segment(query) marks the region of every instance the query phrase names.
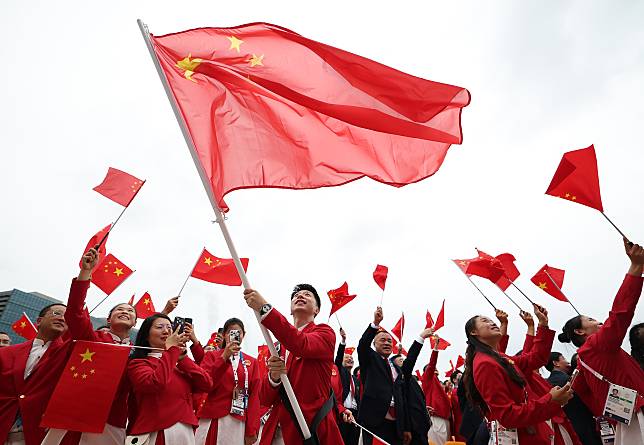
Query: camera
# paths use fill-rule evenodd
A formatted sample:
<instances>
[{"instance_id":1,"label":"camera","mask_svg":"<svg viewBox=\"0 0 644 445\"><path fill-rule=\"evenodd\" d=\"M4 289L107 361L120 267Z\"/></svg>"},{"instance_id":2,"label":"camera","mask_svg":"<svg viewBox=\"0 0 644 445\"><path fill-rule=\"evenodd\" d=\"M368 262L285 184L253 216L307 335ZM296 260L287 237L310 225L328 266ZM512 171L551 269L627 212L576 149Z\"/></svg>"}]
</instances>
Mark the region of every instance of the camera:
<instances>
[{"instance_id":1,"label":"camera","mask_svg":"<svg viewBox=\"0 0 644 445\"><path fill-rule=\"evenodd\" d=\"M240 342L241 344L241 331L239 330L234 329L229 331L229 342L231 343L235 342L239 344Z\"/></svg>"}]
</instances>

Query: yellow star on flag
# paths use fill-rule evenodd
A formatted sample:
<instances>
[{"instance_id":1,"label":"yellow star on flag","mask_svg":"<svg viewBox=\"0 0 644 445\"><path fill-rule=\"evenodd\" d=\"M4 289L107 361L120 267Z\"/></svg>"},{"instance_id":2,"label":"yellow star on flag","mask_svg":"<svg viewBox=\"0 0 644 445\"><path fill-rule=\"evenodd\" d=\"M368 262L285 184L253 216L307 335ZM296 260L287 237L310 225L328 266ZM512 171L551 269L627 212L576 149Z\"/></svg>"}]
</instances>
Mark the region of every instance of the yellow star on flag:
<instances>
[{"instance_id":1,"label":"yellow star on flag","mask_svg":"<svg viewBox=\"0 0 644 445\"><path fill-rule=\"evenodd\" d=\"M245 42L244 41L235 37L236 36L228 36L229 42L230 40L230 45L229 50L233 50L234 48L239 54L241 44Z\"/></svg>"},{"instance_id":2,"label":"yellow star on flag","mask_svg":"<svg viewBox=\"0 0 644 445\"><path fill-rule=\"evenodd\" d=\"M210 257L208 257L204 259L204 263L210 266L212 263L212 261Z\"/></svg>"},{"instance_id":3,"label":"yellow star on flag","mask_svg":"<svg viewBox=\"0 0 644 445\"><path fill-rule=\"evenodd\" d=\"M149 305L150 303L150 301L147 297L144 301L144 302L145 305Z\"/></svg>"},{"instance_id":4,"label":"yellow star on flag","mask_svg":"<svg viewBox=\"0 0 644 445\"><path fill-rule=\"evenodd\" d=\"M26 321L25 323L24 321L20 323L20 327L23 328L27 327L26 326Z\"/></svg>"},{"instance_id":5,"label":"yellow star on flag","mask_svg":"<svg viewBox=\"0 0 644 445\"><path fill-rule=\"evenodd\" d=\"M573 195L571 199L574 201L577 199L576 196Z\"/></svg>"},{"instance_id":6,"label":"yellow star on flag","mask_svg":"<svg viewBox=\"0 0 644 445\"><path fill-rule=\"evenodd\" d=\"M87 374L82 374L82 378L85 379L87 378Z\"/></svg>"},{"instance_id":7,"label":"yellow star on flag","mask_svg":"<svg viewBox=\"0 0 644 445\"><path fill-rule=\"evenodd\" d=\"M78 373L74 373L73 376L75 378L77 378L79 374Z\"/></svg>"},{"instance_id":8,"label":"yellow star on flag","mask_svg":"<svg viewBox=\"0 0 644 445\"><path fill-rule=\"evenodd\" d=\"M568 198L570 197L570 194L568 193L566 193L565 197Z\"/></svg>"},{"instance_id":9,"label":"yellow star on flag","mask_svg":"<svg viewBox=\"0 0 644 445\"><path fill-rule=\"evenodd\" d=\"M192 58L190 53L188 56L181 60L176 62L176 66L181 69L185 70L184 75L185 78L192 81L196 83L196 80L193 79L192 76L195 70L203 60L199 58Z\"/></svg>"},{"instance_id":10,"label":"yellow star on flag","mask_svg":"<svg viewBox=\"0 0 644 445\"><path fill-rule=\"evenodd\" d=\"M547 289L547 284L544 282L540 282L538 285L540 289L544 290Z\"/></svg>"},{"instance_id":11,"label":"yellow star on flag","mask_svg":"<svg viewBox=\"0 0 644 445\"><path fill-rule=\"evenodd\" d=\"M89 352L91 351L87 348L86 347L86 351L80 355L82 359L81 364L85 362L86 361L93 361L92 358L95 353L96 352Z\"/></svg>"},{"instance_id":12,"label":"yellow star on flag","mask_svg":"<svg viewBox=\"0 0 644 445\"><path fill-rule=\"evenodd\" d=\"M247 61L250 63L250 67L260 66L264 66L262 62L263 62L264 55L257 56L256 54L252 54L252 57Z\"/></svg>"},{"instance_id":13,"label":"yellow star on flag","mask_svg":"<svg viewBox=\"0 0 644 445\"><path fill-rule=\"evenodd\" d=\"M90 374L94 374L95 372L94 368L93 370L92 368L90 371Z\"/></svg>"},{"instance_id":14,"label":"yellow star on flag","mask_svg":"<svg viewBox=\"0 0 644 445\"><path fill-rule=\"evenodd\" d=\"M123 269L121 268L115 268L115 269L113 273L119 277L124 274Z\"/></svg>"}]
</instances>

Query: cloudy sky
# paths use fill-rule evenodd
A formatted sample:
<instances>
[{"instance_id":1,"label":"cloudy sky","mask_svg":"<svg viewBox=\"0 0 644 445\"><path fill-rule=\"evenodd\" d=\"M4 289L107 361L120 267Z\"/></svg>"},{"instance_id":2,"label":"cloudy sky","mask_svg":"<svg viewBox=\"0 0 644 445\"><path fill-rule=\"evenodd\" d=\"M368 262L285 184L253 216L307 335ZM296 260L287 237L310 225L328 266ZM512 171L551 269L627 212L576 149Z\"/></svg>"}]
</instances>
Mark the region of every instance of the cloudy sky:
<instances>
[{"instance_id":1,"label":"cloudy sky","mask_svg":"<svg viewBox=\"0 0 644 445\"><path fill-rule=\"evenodd\" d=\"M473 100L463 113L464 144L452 147L439 173L423 182L397 189L366 179L341 187L310 191L244 190L227 195L229 227L241 256L250 256L249 279L282 312L288 312L290 288L297 282L311 282L323 294L346 280L359 297L338 313L354 346L370 319L381 293L370 276L377 262L389 266L390 275L384 301L385 326L391 329L403 310L408 322L404 342L407 346L422 328L426 308L435 313L446 298L446 326L441 333L454 346L440 356L442 369L464 349L463 325L471 315L493 313L449 259L475 256L475 246L494 254L511 251L522 273L517 286L550 309L552 327L559 330L573 309L543 293L528 280L544 262L567 270L564 290L582 312L604 320L628 265L619 237L597 211L543 195L563 152L596 144L604 209L634 241L644 242L644 188L641 184L644 88L644 2L538 1L415 1L390 3L333 1L155 2L3 1L0 5L0 58L5 66L0 72L0 125L2 136L0 174L1 225L0 290L16 289L41 292L64 300L87 238L117 217L121 207L92 191L112 165L148 181L109 239L108 249L136 271L96 312L103 316L112 305L149 290L158 309L168 297L176 294L204 245L214 254L227 257L226 247L194 166L136 24L141 17L156 35L202 26L230 26L264 20L421 77L469 88ZM198 334L204 340L231 315L247 320L246 350L253 353L260 342L259 330L238 289L192 280L186 286L177 315L193 316ZM521 347L524 329L512 305L490 284L478 281L493 302L511 312L511 352ZM87 298L91 307L103 297L94 287ZM319 321L325 321L330 305L325 298ZM525 298L510 290L515 300L527 308ZM428 348L424 350L418 365L427 363ZM568 356L573 348L556 344ZM642 304L634 320L643 321Z\"/></svg>"}]
</instances>

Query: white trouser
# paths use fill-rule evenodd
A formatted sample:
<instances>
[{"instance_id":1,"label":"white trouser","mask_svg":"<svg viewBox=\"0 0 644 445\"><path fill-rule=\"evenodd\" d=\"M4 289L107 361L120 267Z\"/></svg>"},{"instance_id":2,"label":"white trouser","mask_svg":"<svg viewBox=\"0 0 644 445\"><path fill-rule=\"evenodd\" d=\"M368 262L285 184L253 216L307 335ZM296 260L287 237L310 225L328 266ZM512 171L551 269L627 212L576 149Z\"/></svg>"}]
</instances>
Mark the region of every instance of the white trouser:
<instances>
[{"instance_id":1,"label":"white trouser","mask_svg":"<svg viewBox=\"0 0 644 445\"><path fill-rule=\"evenodd\" d=\"M636 416L635 414L629 426L621 423L618 423L616 428L614 445L644 445L644 414L640 411L638 411Z\"/></svg>"},{"instance_id":2,"label":"white trouser","mask_svg":"<svg viewBox=\"0 0 644 445\"><path fill-rule=\"evenodd\" d=\"M439 417L435 416L431 416L432 425L428 433L428 439L429 445L444 445L450 438L450 427L449 420Z\"/></svg>"},{"instance_id":3,"label":"white trouser","mask_svg":"<svg viewBox=\"0 0 644 445\"><path fill-rule=\"evenodd\" d=\"M106 424L102 433L82 433L79 445L122 445L125 441L126 433L124 428L119 428L109 424Z\"/></svg>"},{"instance_id":4,"label":"white trouser","mask_svg":"<svg viewBox=\"0 0 644 445\"><path fill-rule=\"evenodd\" d=\"M245 430L245 422L237 419L230 415L217 419L217 439L216 444L221 445L229 445L244 444ZM204 445L213 419L208 419L204 418L199 420L199 425L195 434L195 441L196 445Z\"/></svg>"}]
</instances>

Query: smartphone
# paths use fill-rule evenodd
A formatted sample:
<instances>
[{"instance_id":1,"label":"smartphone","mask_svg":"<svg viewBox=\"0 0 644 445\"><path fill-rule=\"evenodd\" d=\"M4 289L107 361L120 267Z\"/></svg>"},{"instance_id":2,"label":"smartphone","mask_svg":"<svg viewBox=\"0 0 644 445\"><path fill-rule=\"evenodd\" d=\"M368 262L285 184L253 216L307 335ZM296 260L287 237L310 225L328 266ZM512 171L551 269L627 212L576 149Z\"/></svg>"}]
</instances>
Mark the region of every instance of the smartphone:
<instances>
[{"instance_id":1,"label":"smartphone","mask_svg":"<svg viewBox=\"0 0 644 445\"><path fill-rule=\"evenodd\" d=\"M218 334L222 335L224 333L224 329L223 327L219 327L217 333L218 331Z\"/></svg>"},{"instance_id":2,"label":"smartphone","mask_svg":"<svg viewBox=\"0 0 644 445\"><path fill-rule=\"evenodd\" d=\"M183 333L185 320L181 317L175 317L173 322L172 323L172 329L174 333L179 327L179 334Z\"/></svg>"},{"instance_id":3,"label":"smartphone","mask_svg":"<svg viewBox=\"0 0 644 445\"><path fill-rule=\"evenodd\" d=\"M241 331L234 329L229 331L229 342L232 343L232 342L241 343Z\"/></svg>"},{"instance_id":4,"label":"smartphone","mask_svg":"<svg viewBox=\"0 0 644 445\"><path fill-rule=\"evenodd\" d=\"M572 374L569 382L571 387L573 386L575 380L579 374L579 369L575 369Z\"/></svg>"},{"instance_id":5,"label":"smartphone","mask_svg":"<svg viewBox=\"0 0 644 445\"><path fill-rule=\"evenodd\" d=\"M193 320L192 318L186 318L188 317L184 318L184 323L186 323L192 325L194 329Z\"/></svg>"}]
</instances>

